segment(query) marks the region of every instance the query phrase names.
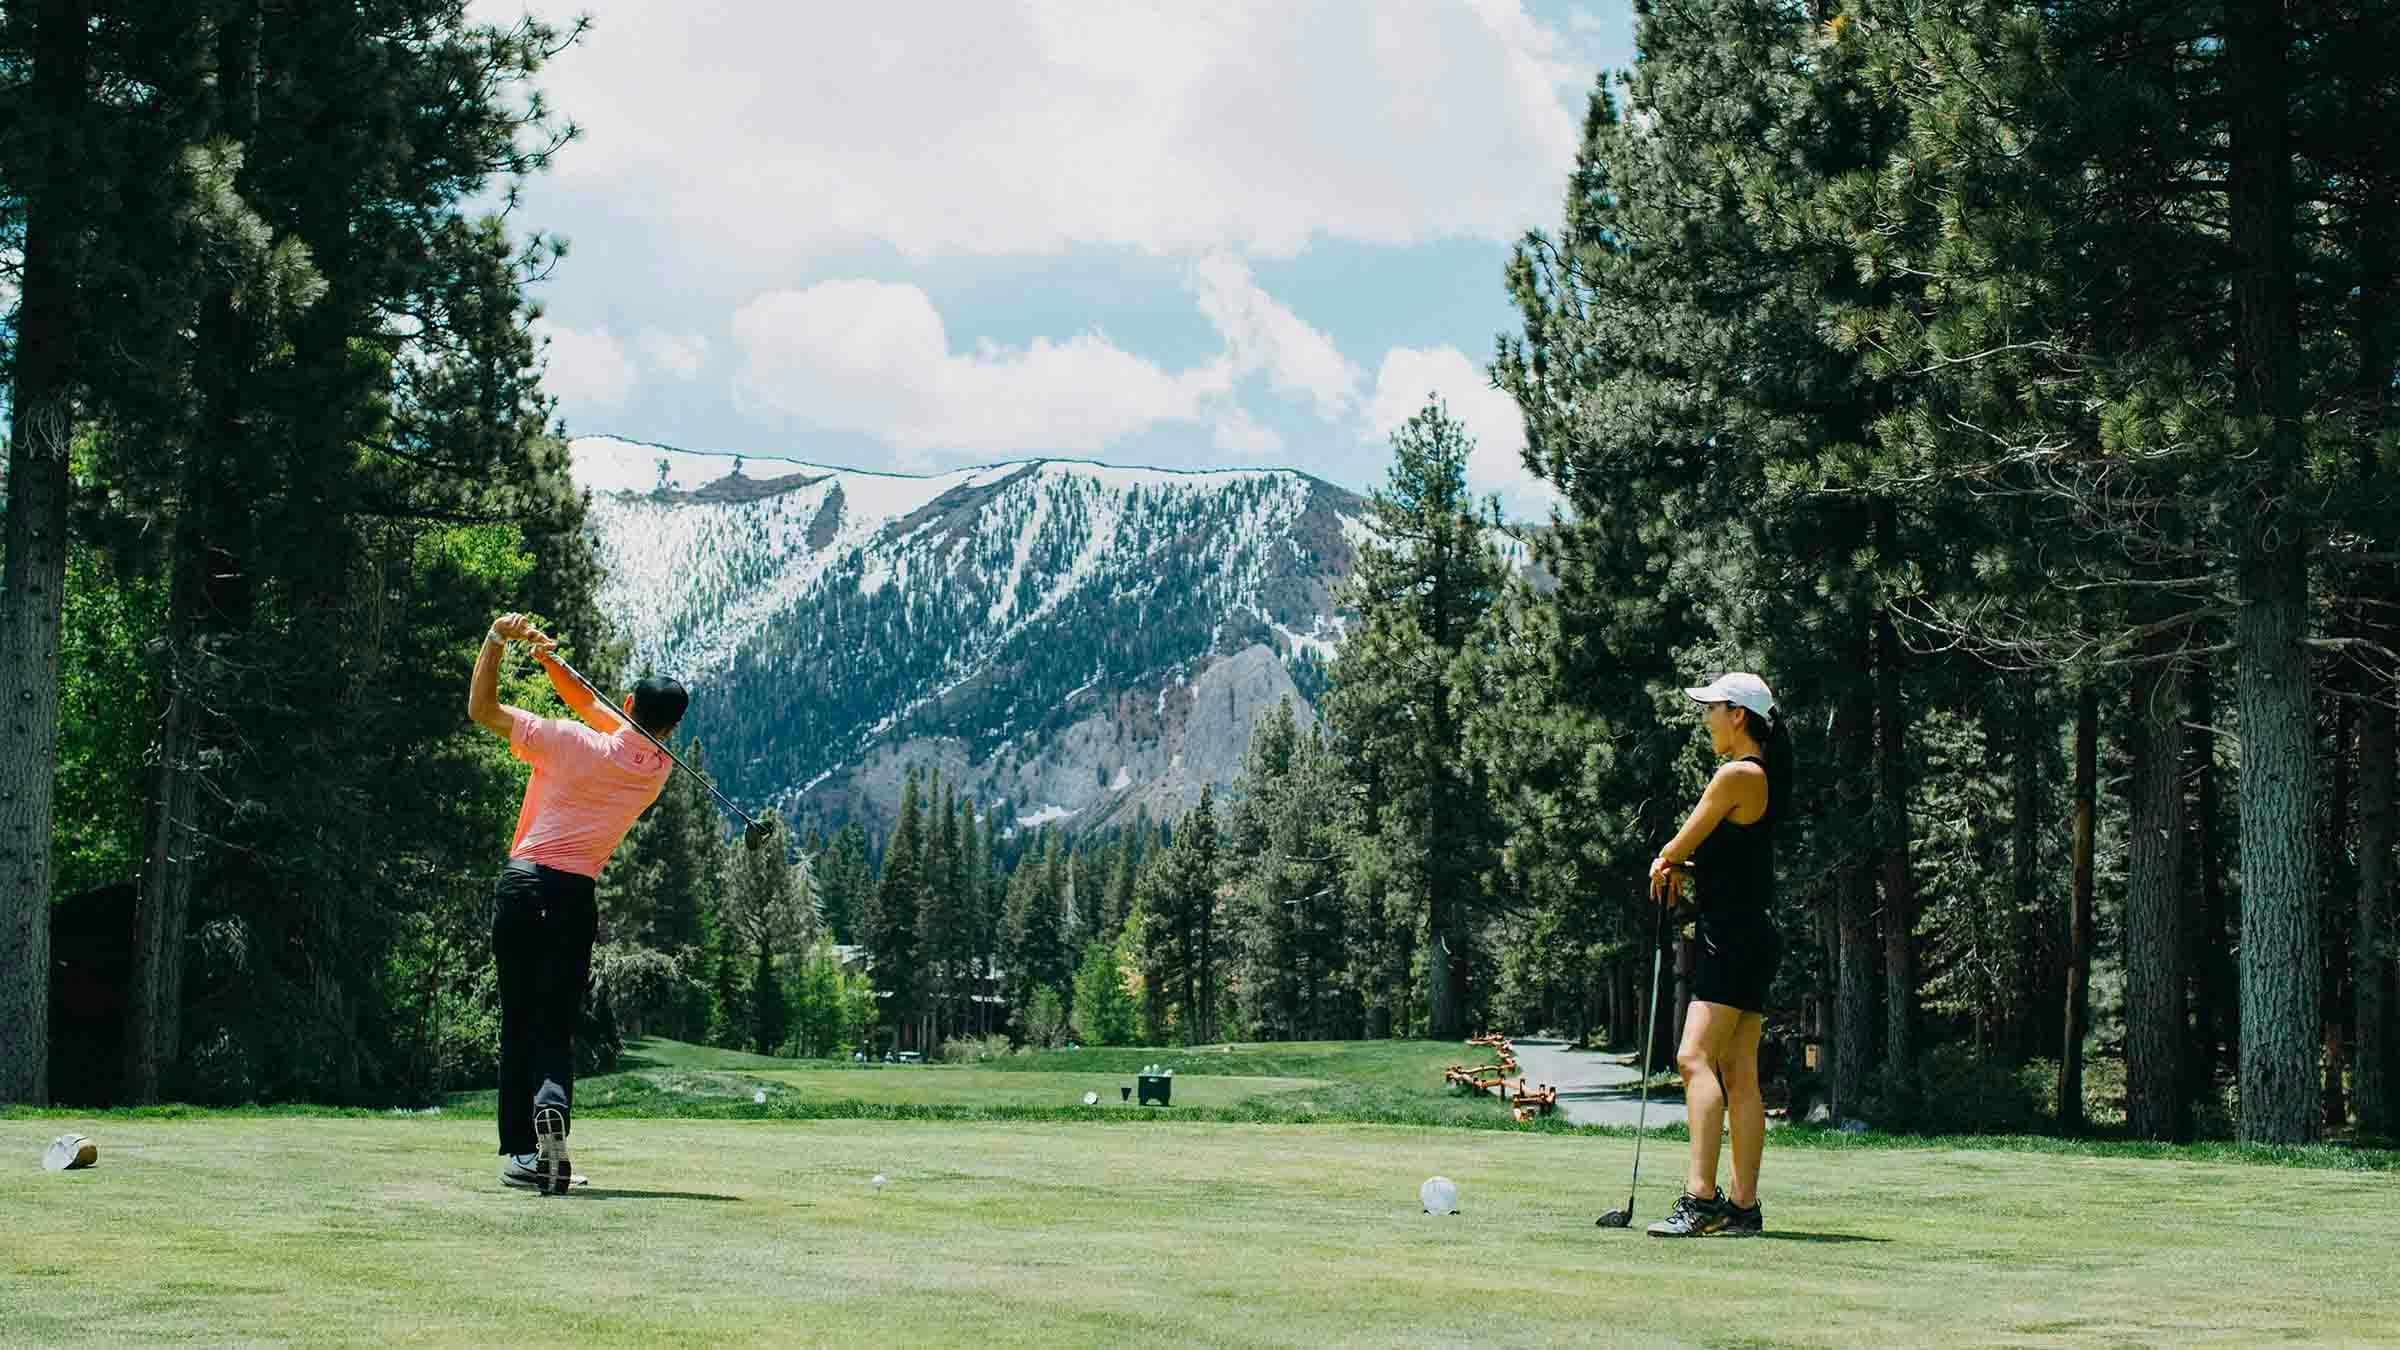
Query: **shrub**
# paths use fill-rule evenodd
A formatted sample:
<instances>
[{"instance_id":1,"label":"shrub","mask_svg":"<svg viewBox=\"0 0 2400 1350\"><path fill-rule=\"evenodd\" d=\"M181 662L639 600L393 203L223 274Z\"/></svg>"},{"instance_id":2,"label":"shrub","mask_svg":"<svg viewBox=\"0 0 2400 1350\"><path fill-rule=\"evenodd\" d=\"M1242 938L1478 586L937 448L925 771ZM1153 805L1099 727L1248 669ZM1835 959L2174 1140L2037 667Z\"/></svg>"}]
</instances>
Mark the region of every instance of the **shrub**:
<instances>
[{"instance_id":1,"label":"shrub","mask_svg":"<svg viewBox=\"0 0 2400 1350\"><path fill-rule=\"evenodd\" d=\"M1948 1134L2015 1134L2036 1132L2050 1125L2042 1065L2018 1065L1976 1056L1966 1046L1946 1045L1933 1048L1920 1060L1913 1074L1902 1075L1885 1066L1856 1110L1844 1113L1864 1118L1879 1130Z\"/></svg>"},{"instance_id":2,"label":"shrub","mask_svg":"<svg viewBox=\"0 0 2400 1350\"><path fill-rule=\"evenodd\" d=\"M944 1062L956 1064L980 1063L1005 1058L1015 1052L1007 1036L995 1033L978 1037L970 1036L955 1037L943 1043L940 1053Z\"/></svg>"}]
</instances>

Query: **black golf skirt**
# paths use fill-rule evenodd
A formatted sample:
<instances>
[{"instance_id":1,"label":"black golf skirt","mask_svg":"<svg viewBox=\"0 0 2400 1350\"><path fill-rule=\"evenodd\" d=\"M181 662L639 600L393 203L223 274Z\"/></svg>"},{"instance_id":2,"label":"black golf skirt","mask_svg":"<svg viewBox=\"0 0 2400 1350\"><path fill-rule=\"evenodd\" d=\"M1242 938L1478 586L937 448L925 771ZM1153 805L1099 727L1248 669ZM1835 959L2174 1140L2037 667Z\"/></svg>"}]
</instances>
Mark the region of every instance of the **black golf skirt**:
<instances>
[{"instance_id":1,"label":"black golf skirt","mask_svg":"<svg viewBox=\"0 0 2400 1350\"><path fill-rule=\"evenodd\" d=\"M1703 911L1696 921L1697 949L1692 994L1694 999L1753 1013L1763 1013L1781 955L1782 944L1777 931L1764 914L1754 911Z\"/></svg>"}]
</instances>

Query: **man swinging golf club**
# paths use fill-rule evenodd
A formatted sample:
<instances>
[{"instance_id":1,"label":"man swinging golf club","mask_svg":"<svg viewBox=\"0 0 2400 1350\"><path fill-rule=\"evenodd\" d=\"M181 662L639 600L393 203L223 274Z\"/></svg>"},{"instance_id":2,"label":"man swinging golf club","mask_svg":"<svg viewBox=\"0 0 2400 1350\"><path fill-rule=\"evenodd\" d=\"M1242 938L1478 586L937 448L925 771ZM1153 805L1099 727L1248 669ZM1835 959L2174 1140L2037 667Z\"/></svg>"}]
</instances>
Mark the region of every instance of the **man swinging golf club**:
<instances>
[{"instance_id":1,"label":"man swinging golf club","mask_svg":"<svg viewBox=\"0 0 2400 1350\"><path fill-rule=\"evenodd\" d=\"M1703 707L1703 722L1721 764L1682 828L1654 859L1650 871L1652 900L1671 904L1680 886L1682 865L1690 862L1701 878L1696 924L1699 950L1678 1066L1685 1085L1691 1151L1686 1185L1669 1214L1646 1230L1653 1236L1756 1235L1764 1228L1756 1189L1766 1127L1757 1069L1764 1010L1782 946L1769 916L1774 890L1774 845L1777 826L1788 813L1792 755L1789 734L1775 714L1773 694L1756 674L1735 672L1684 692ZM1721 1135L1730 1126L1733 1178L1730 1197L1716 1185Z\"/></svg>"},{"instance_id":2,"label":"man swinging golf club","mask_svg":"<svg viewBox=\"0 0 2400 1350\"><path fill-rule=\"evenodd\" d=\"M685 712L689 695L677 680L655 677L642 680L615 710L554 653L555 642L516 612L499 617L488 629L472 677L467 710L472 721L507 740L512 754L533 766L508 858L496 886L492 937L502 1008L497 1115L503 1182L563 1196L574 1182L567 1151L574 1081L574 1032L589 975L596 930L595 881L633 823L658 797L675 763L662 744ZM497 701L498 670L507 643L511 640L529 642L560 696L582 721L543 718Z\"/></svg>"}]
</instances>

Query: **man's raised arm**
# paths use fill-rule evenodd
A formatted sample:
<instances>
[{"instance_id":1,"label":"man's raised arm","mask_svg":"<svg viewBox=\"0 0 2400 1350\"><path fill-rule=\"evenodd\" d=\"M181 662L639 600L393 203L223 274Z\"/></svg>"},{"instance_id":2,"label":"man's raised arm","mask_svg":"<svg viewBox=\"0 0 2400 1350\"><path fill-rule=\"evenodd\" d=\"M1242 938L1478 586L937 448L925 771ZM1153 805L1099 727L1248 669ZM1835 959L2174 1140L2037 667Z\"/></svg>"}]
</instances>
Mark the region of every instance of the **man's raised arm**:
<instances>
[{"instance_id":1,"label":"man's raised arm","mask_svg":"<svg viewBox=\"0 0 2400 1350\"><path fill-rule=\"evenodd\" d=\"M554 654L556 641L537 629L529 632L534 651L562 701L587 724L604 733L616 730L627 719L616 709L611 707L592 689L567 671Z\"/></svg>"},{"instance_id":2,"label":"man's raised arm","mask_svg":"<svg viewBox=\"0 0 2400 1350\"><path fill-rule=\"evenodd\" d=\"M512 613L497 618L488 629L471 678L467 712L472 721L504 739L511 738L513 720L508 709L497 699L498 670L508 639L522 636L526 623L523 615Z\"/></svg>"}]
</instances>

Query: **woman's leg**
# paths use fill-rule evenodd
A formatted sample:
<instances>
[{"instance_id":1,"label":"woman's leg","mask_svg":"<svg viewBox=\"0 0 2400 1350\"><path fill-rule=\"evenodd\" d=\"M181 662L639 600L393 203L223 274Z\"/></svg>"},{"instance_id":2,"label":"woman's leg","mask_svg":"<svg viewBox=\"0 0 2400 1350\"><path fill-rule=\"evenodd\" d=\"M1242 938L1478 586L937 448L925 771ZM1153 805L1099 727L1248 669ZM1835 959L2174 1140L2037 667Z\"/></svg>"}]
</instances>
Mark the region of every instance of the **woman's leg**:
<instances>
[{"instance_id":1,"label":"woman's leg","mask_svg":"<svg viewBox=\"0 0 2400 1350\"><path fill-rule=\"evenodd\" d=\"M1727 1117L1730 1131L1733 1174L1730 1197L1735 1205L1746 1210L1757 1204L1757 1187L1765 1131L1763 1105L1758 1074L1758 1052L1763 1030L1763 1014L1742 1012L1738 1016L1728 1063L1724 1071Z\"/></svg>"},{"instance_id":2,"label":"woman's leg","mask_svg":"<svg viewBox=\"0 0 2400 1350\"><path fill-rule=\"evenodd\" d=\"M1694 1000L1689 1010L1677 1064L1685 1085L1685 1099L1690 1140L1690 1160L1686 1190L1697 1198L1716 1197L1716 1175L1727 1102L1722 1072L1743 1015L1732 1007Z\"/></svg>"}]
</instances>

